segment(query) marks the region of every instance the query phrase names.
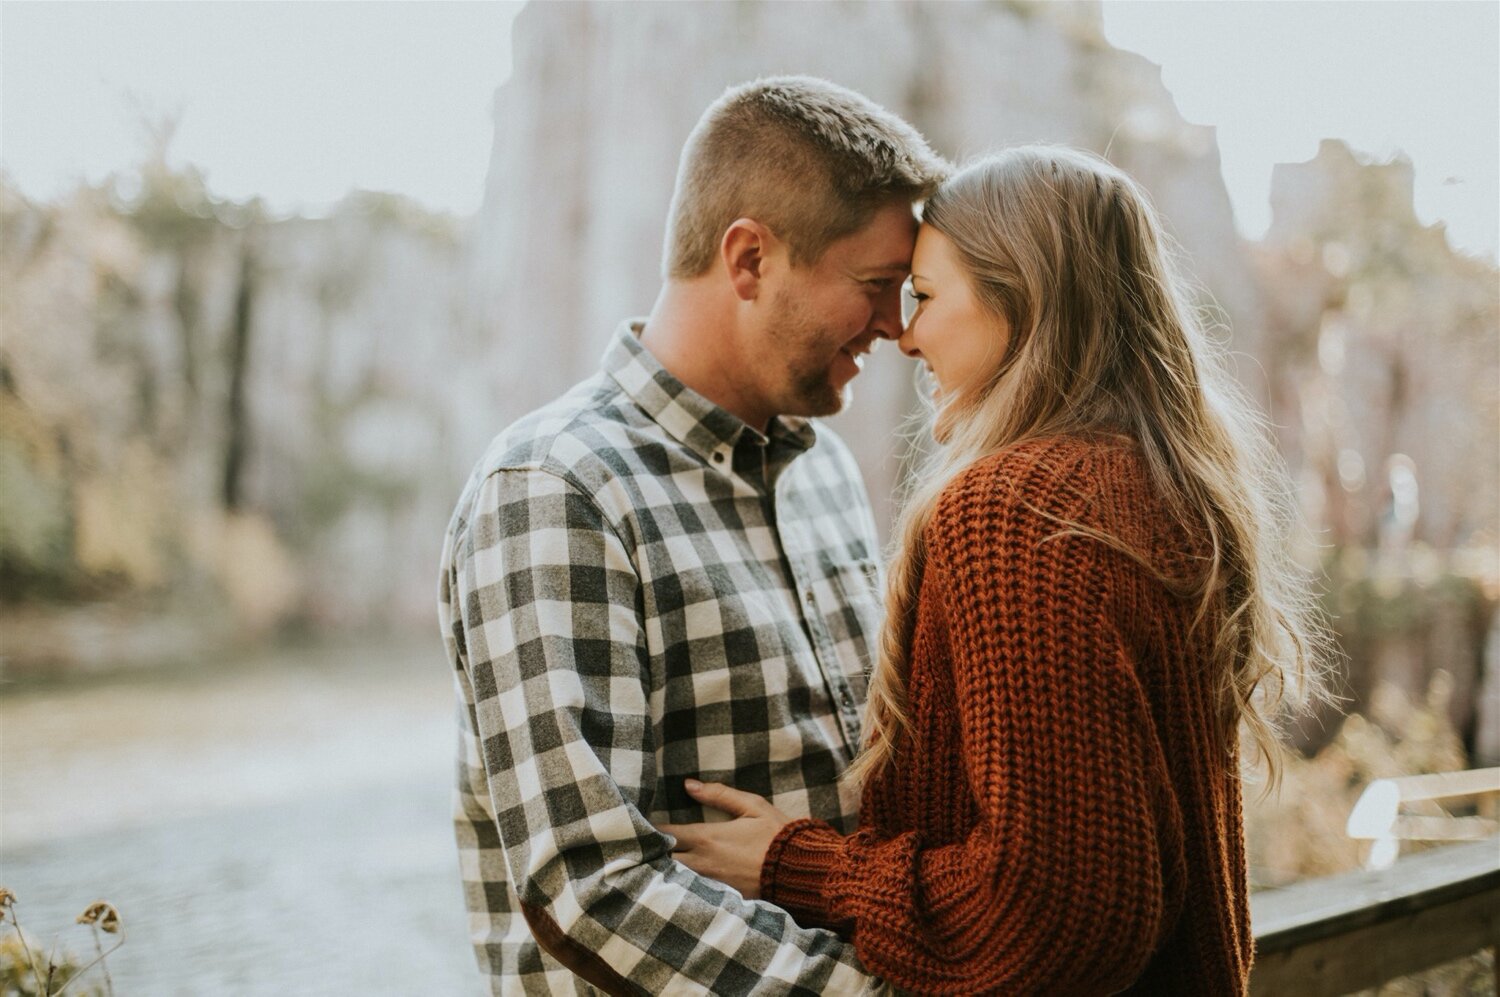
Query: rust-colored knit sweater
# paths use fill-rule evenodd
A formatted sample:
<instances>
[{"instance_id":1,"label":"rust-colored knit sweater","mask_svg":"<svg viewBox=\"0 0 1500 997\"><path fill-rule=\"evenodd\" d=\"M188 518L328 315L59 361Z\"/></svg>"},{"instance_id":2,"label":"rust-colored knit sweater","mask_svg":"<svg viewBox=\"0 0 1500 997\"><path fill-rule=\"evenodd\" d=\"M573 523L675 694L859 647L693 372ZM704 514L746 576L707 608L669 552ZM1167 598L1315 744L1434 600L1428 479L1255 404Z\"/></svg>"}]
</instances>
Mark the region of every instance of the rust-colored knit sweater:
<instances>
[{"instance_id":1,"label":"rust-colored knit sweater","mask_svg":"<svg viewBox=\"0 0 1500 997\"><path fill-rule=\"evenodd\" d=\"M907 991L950 994L1242 994L1252 957L1240 792L1233 734L1216 717L1216 677L1206 663L1213 620L1194 630L1192 600L1180 600L1130 558L1094 539L1069 534L1044 513L1105 531L1149 555L1168 577L1187 577L1205 545L1173 524L1132 443L1062 438L1021 445L981 462L945 490L926 533L928 549L910 658L909 702L915 737L901 764L870 783L863 797L860 830L847 838L819 820L795 820L774 839L762 867L762 895L806 923L832 926L851 938L865 967Z\"/></svg>"}]
</instances>

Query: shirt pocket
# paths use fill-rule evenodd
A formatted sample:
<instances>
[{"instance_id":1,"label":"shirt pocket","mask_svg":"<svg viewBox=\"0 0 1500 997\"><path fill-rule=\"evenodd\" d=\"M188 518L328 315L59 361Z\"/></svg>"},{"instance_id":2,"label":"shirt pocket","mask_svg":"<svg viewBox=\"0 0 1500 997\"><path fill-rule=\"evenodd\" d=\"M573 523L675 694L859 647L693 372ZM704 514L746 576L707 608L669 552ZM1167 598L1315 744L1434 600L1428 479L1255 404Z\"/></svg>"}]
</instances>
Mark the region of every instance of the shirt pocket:
<instances>
[{"instance_id":1,"label":"shirt pocket","mask_svg":"<svg viewBox=\"0 0 1500 997\"><path fill-rule=\"evenodd\" d=\"M866 685L878 649L883 613L883 591L881 573L876 562L868 558L837 565L829 580L833 598L823 614L824 622L844 672L849 677L862 703Z\"/></svg>"}]
</instances>

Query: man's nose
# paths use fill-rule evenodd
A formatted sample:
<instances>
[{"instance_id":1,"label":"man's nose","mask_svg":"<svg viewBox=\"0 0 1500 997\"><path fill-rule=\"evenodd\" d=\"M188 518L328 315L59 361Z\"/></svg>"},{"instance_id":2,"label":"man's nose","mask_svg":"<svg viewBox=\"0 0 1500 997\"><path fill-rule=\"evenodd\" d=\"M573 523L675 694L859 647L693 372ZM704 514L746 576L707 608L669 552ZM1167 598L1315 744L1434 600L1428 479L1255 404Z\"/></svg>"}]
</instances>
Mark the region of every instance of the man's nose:
<instances>
[{"instance_id":1,"label":"man's nose","mask_svg":"<svg viewBox=\"0 0 1500 997\"><path fill-rule=\"evenodd\" d=\"M871 330L881 338L895 340L899 338L903 331L901 308L901 287L897 285L886 290L876 298L874 312L871 322Z\"/></svg>"}]
</instances>

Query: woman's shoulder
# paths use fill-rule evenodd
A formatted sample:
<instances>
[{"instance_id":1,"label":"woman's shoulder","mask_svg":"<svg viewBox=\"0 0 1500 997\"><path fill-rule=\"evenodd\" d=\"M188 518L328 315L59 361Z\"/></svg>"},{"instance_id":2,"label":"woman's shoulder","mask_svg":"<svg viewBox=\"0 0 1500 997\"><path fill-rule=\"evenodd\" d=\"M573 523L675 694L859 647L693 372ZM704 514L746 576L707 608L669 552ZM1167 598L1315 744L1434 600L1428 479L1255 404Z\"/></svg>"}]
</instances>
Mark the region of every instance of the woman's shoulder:
<instances>
[{"instance_id":1,"label":"woman's shoulder","mask_svg":"<svg viewBox=\"0 0 1500 997\"><path fill-rule=\"evenodd\" d=\"M1204 553L1201 530L1185 530L1161 493L1138 442L1124 435L1059 436L1025 441L981 459L956 476L938 499L927 540L933 550L964 550L1033 547L1071 527L1111 537L1136 550L1162 556L1178 551L1189 560Z\"/></svg>"},{"instance_id":2,"label":"woman's shoulder","mask_svg":"<svg viewBox=\"0 0 1500 997\"><path fill-rule=\"evenodd\" d=\"M939 500L939 512L956 513L994 507L1018 506L1053 515L1076 516L1084 513L1107 492L1149 485L1149 476L1137 442L1127 436L1097 434L1056 436L1022 441L978 460L955 477Z\"/></svg>"}]
</instances>

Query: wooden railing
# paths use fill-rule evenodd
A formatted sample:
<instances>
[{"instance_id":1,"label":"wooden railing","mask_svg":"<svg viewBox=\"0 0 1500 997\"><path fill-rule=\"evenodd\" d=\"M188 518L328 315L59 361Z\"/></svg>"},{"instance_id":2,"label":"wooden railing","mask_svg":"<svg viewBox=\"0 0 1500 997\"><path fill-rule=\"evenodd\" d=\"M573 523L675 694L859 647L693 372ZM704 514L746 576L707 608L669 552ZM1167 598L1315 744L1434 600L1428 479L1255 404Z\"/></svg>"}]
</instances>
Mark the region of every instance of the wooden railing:
<instances>
[{"instance_id":1,"label":"wooden railing","mask_svg":"<svg viewBox=\"0 0 1500 997\"><path fill-rule=\"evenodd\" d=\"M1476 842L1442 847L1406 857L1389 868L1356 872L1252 893L1251 906L1257 953L1251 981L1251 994L1333 997L1372 987L1489 948L1500 957L1500 836ZM1500 993L1500 958L1496 958L1496 985Z\"/></svg>"},{"instance_id":2,"label":"wooden railing","mask_svg":"<svg viewBox=\"0 0 1500 997\"><path fill-rule=\"evenodd\" d=\"M1348 837L1372 841L1366 864L1367 869L1387 868L1395 862L1402 840L1450 841L1483 839L1500 832L1500 825L1494 819L1481 816L1452 816L1437 801L1464 797L1475 801L1500 794L1500 767L1480 769L1374 780L1368 785L1350 813L1346 826ZM1403 808L1426 807L1423 814L1403 813Z\"/></svg>"}]
</instances>

